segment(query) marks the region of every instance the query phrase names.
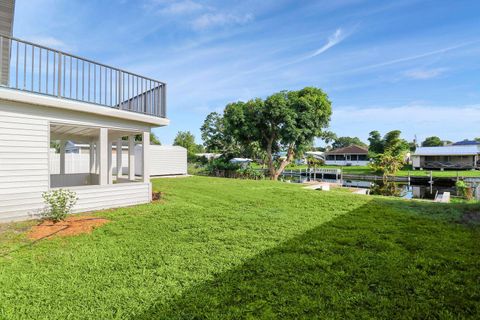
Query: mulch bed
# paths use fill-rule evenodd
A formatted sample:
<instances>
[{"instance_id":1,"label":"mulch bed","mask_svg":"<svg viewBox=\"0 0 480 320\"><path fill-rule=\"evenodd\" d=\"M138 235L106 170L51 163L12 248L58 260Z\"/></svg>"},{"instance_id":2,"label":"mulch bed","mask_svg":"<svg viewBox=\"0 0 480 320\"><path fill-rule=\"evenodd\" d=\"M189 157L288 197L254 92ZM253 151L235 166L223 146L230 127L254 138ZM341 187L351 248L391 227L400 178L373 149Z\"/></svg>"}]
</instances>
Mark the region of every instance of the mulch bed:
<instances>
[{"instance_id":1,"label":"mulch bed","mask_svg":"<svg viewBox=\"0 0 480 320\"><path fill-rule=\"evenodd\" d=\"M76 217L69 217L63 221L58 222L54 223L53 221L46 220L36 226L32 227L28 235L30 239L34 240L38 240L51 237L58 236L60 237L73 236L81 234L90 233L96 228L104 224L109 222L110 220L102 218L93 217L85 216L80 216Z\"/></svg>"}]
</instances>

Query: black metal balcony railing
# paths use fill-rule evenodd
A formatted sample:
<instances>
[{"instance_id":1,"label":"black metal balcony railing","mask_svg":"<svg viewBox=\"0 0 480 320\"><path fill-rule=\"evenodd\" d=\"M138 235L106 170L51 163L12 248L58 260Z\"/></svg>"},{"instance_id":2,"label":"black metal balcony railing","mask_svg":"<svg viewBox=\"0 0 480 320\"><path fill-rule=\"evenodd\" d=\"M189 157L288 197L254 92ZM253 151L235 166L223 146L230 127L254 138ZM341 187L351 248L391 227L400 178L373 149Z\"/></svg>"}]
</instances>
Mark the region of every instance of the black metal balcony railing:
<instances>
[{"instance_id":1,"label":"black metal balcony railing","mask_svg":"<svg viewBox=\"0 0 480 320\"><path fill-rule=\"evenodd\" d=\"M166 87L165 83L72 55L29 42L0 35L0 85L15 89L85 102L118 109L160 117L166 117Z\"/></svg>"}]
</instances>

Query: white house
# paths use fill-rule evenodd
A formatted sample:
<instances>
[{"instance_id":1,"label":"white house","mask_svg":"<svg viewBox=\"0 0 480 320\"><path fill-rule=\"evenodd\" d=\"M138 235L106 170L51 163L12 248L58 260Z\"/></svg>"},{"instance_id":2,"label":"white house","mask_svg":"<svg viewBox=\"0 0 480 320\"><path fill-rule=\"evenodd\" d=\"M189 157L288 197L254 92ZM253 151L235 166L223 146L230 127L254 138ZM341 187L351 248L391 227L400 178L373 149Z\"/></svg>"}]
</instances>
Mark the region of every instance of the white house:
<instances>
[{"instance_id":1,"label":"white house","mask_svg":"<svg viewBox=\"0 0 480 320\"><path fill-rule=\"evenodd\" d=\"M418 147L412 157L412 165L414 169L480 169L480 145L476 144L454 144L454 145L431 147Z\"/></svg>"},{"instance_id":2,"label":"white house","mask_svg":"<svg viewBox=\"0 0 480 320\"><path fill-rule=\"evenodd\" d=\"M347 147L335 149L325 153L325 164L328 165L353 166L363 166L368 165L369 161L368 156L368 149L360 146L352 145Z\"/></svg>"},{"instance_id":3,"label":"white house","mask_svg":"<svg viewBox=\"0 0 480 320\"><path fill-rule=\"evenodd\" d=\"M78 212L147 203L151 200L150 165L150 132L152 128L168 125L169 121L166 117L166 84L162 82L50 48L14 38L11 33L13 17L13 0L0 0L0 26L10 23L10 28L0 28L0 143L0 221L24 219L39 213L44 207L42 193L55 188L67 188L76 192L79 199L74 211ZM68 173L65 169L66 141L89 144L89 168L83 172ZM123 136L128 138L128 174L124 175L121 170L114 176L113 165L124 166L121 152L114 156L112 150L113 145L121 146ZM51 156L50 141L60 141L59 172L51 172L50 167ZM143 138L141 160L143 164L141 177L135 176L135 162L139 160L135 153L135 143L134 136L140 134Z\"/></svg>"}]
</instances>

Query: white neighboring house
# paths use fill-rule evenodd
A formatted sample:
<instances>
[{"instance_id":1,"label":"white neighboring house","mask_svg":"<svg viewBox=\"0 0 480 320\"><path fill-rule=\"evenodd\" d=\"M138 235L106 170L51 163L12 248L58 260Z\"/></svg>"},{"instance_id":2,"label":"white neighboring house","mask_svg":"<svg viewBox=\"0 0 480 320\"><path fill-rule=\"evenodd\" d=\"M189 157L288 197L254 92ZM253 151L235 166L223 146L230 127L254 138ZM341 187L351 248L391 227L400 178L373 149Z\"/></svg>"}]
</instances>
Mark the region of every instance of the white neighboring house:
<instances>
[{"instance_id":1,"label":"white neighboring house","mask_svg":"<svg viewBox=\"0 0 480 320\"><path fill-rule=\"evenodd\" d=\"M253 160L248 158L231 158L229 162L234 164L238 164L240 167L245 168L252 162L253 162Z\"/></svg>"},{"instance_id":2,"label":"white neighboring house","mask_svg":"<svg viewBox=\"0 0 480 320\"><path fill-rule=\"evenodd\" d=\"M306 156L310 156L318 160L325 160L325 152L319 151L308 151L304 153Z\"/></svg>"},{"instance_id":3,"label":"white neighboring house","mask_svg":"<svg viewBox=\"0 0 480 320\"><path fill-rule=\"evenodd\" d=\"M150 132L152 128L168 125L169 121L166 117L166 84L161 82L50 48L13 38L11 34L0 29L0 143L0 220L5 221L24 219L37 215L44 207L42 193L57 188L67 188L76 192L79 199L73 212L79 212L148 203L151 199L150 166ZM80 172L66 172L66 141L89 144L89 168ZM121 153L114 156L112 145L122 146L122 137L128 137L128 174L114 173L114 164L124 165ZM0 0L0 26L13 22L13 0ZM59 173L50 171L51 156L50 141L61 141L59 160ZM139 134L143 137L141 161L136 157L134 136ZM135 176L135 164L138 160L143 162L142 177Z\"/></svg>"},{"instance_id":4,"label":"white neighboring house","mask_svg":"<svg viewBox=\"0 0 480 320\"><path fill-rule=\"evenodd\" d=\"M412 157L412 163L413 169L480 169L480 145L476 144L470 145L453 145L433 147L418 147Z\"/></svg>"},{"instance_id":5,"label":"white neighboring house","mask_svg":"<svg viewBox=\"0 0 480 320\"><path fill-rule=\"evenodd\" d=\"M368 156L368 149L360 146L352 145L347 147L335 149L325 153L325 164L328 165L351 166L364 166L368 165L369 161Z\"/></svg>"},{"instance_id":6,"label":"white neighboring house","mask_svg":"<svg viewBox=\"0 0 480 320\"><path fill-rule=\"evenodd\" d=\"M198 154L194 154L198 157L203 157L207 159L209 161L215 159L216 159L222 156L222 154L218 153L196 153Z\"/></svg>"}]
</instances>

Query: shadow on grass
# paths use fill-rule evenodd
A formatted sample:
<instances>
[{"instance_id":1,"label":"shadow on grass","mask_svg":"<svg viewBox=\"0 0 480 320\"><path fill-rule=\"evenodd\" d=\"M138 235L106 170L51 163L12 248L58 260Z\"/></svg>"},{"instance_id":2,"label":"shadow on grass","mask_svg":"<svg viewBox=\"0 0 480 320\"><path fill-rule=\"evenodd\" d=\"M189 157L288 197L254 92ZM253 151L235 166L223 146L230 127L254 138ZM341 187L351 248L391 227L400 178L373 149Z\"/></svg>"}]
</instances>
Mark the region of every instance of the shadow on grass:
<instances>
[{"instance_id":1,"label":"shadow on grass","mask_svg":"<svg viewBox=\"0 0 480 320\"><path fill-rule=\"evenodd\" d=\"M220 274L213 275L212 280L187 289L182 295L165 304L160 302L134 319L174 319L307 318L441 318L475 317L479 313L480 287L478 283L480 276L480 233L478 228L469 228L423 215L408 214L408 204L376 198L364 206L288 241L249 260L239 267ZM431 207L425 204L412 204L428 211Z\"/></svg>"}]
</instances>

